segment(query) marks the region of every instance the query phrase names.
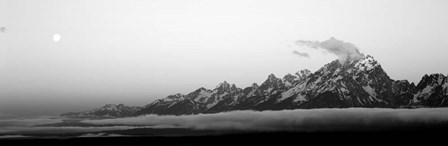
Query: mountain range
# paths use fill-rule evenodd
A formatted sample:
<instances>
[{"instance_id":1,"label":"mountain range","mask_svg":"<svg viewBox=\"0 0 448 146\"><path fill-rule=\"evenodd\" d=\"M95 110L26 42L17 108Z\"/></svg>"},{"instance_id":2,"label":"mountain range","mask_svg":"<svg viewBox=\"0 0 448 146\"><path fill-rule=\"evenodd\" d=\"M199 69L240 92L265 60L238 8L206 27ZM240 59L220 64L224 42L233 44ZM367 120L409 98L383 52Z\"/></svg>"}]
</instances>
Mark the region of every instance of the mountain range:
<instances>
[{"instance_id":1,"label":"mountain range","mask_svg":"<svg viewBox=\"0 0 448 146\"><path fill-rule=\"evenodd\" d=\"M371 55L364 55L360 58L348 58L343 61L335 60L325 65L314 73L306 69L298 71L294 74L288 74L281 78L277 77L273 74L268 75L267 79L260 85L255 83L248 87L244 88L240 88L225 81L219 84L213 89L207 89L202 87L187 94L174 94L157 100L142 107L134 107L126 106L121 104L117 105L109 104L103 107L92 110L81 112L63 114L60 116L77 117L119 117L134 116L146 114L171 115L184 115L204 113L214 113L238 110L273 110L296 109L364 107L369 108L407 108L430 107L448 107L448 85L447 76L440 74L436 74L424 75L418 84L410 83L406 80L394 80L389 77L378 62Z\"/></svg>"}]
</instances>

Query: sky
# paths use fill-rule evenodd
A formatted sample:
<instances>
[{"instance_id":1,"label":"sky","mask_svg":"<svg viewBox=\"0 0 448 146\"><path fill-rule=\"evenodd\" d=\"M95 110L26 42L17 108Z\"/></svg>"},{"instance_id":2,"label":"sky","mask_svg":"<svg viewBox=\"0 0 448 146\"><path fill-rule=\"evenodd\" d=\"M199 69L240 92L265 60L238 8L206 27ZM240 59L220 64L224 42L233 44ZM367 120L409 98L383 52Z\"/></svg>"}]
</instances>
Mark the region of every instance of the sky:
<instances>
[{"instance_id":1,"label":"sky","mask_svg":"<svg viewBox=\"0 0 448 146\"><path fill-rule=\"evenodd\" d=\"M374 56L392 79L405 79L417 83L424 74L437 73L447 74L448 50L448 8L448 1L444 0L284 0L144 0L0 0L0 115L53 115L71 111L80 111L110 103L143 106L154 100L176 93L187 93L201 87L212 89L220 82L226 81L242 88L255 83L261 84L272 73L279 77L305 69L314 71L339 57L323 50L304 48L296 45L296 40L323 41L333 38L354 44L362 53ZM298 53L306 52L309 56L301 57Z\"/></svg>"}]
</instances>

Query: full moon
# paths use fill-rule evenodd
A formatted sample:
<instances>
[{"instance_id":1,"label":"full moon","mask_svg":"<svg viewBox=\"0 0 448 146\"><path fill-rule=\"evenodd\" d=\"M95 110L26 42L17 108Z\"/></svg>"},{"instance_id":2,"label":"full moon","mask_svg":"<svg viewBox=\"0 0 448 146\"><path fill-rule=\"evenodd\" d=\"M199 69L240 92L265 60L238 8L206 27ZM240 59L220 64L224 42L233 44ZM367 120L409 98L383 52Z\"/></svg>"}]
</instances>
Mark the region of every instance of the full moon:
<instances>
[{"instance_id":1,"label":"full moon","mask_svg":"<svg viewBox=\"0 0 448 146\"><path fill-rule=\"evenodd\" d=\"M61 37L61 35L59 34L54 34L53 37L54 42L56 42L60 41Z\"/></svg>"}]
</instances>

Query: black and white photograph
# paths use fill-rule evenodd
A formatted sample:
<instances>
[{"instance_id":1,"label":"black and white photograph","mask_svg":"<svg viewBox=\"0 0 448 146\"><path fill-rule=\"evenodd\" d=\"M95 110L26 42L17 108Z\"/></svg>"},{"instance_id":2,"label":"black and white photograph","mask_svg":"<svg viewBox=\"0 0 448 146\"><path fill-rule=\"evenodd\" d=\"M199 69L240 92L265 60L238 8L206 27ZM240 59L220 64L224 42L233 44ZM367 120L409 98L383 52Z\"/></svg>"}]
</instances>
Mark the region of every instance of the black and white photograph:
<instances>
[{"instance_id":1,"label":"black and white photograph","mask_svg":"<svg viewBox=\"0 0 448 146\"><path fill-rule=\"evenodd\" d=\"M0 0L0 145L193 145L419 145L444 144L448 135L448 0L442 0Z\"/></svg>"}]
</instances>

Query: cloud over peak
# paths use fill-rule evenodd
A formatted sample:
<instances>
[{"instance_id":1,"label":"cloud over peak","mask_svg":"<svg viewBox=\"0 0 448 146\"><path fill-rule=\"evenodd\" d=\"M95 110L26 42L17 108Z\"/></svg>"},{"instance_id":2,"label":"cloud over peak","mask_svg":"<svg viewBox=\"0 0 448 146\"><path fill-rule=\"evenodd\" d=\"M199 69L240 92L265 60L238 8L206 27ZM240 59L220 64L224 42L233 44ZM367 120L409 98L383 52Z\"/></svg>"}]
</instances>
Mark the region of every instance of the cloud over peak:
<instances>
[{"instance_id":1,"label":"cloud over peak","mask_svg":"<svg viewBox=\"0 0 448 146\"><path fill-rule=\"evenodd\" d=\"M329 39L321 42L317 41L299 40L295 41L298 46L303 46L315 49L323 49L332 54L336 55L341 63L345 62L348 58L351 59L358 59L363 58L364 55L360 52L356 46L351 43L342 41L337 39L333 37Z\"/></svg>"}]
</instances>

